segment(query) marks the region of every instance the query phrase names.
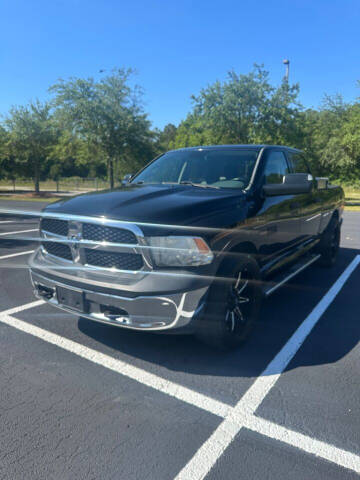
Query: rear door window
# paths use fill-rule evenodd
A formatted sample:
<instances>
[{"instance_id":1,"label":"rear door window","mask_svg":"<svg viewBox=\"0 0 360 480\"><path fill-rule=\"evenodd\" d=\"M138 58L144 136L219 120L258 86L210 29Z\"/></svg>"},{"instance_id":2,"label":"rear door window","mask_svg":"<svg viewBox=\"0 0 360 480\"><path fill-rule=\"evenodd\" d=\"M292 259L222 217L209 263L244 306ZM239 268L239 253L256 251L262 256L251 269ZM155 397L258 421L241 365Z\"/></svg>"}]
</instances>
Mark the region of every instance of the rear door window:
<instances>
[{"instance_id":1,"label":"rear door window","mask_svg":"<svg viewBox=\"0 0 360 480\"><path fill-rule=\"evenodd\" d=\"M311 173L307 162L304 154L296 152L297 153L289 153L288 156L289 159L292 167L293 173Z\"/></svg>"}]
</instances>

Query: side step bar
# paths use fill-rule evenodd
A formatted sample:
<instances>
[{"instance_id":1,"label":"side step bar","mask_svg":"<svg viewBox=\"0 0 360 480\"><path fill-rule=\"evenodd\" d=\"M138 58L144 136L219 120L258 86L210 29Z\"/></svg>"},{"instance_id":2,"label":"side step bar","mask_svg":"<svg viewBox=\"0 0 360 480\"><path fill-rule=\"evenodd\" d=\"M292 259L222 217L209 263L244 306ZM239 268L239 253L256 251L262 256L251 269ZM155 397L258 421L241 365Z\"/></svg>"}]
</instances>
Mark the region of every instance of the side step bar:
<instances>
[{"instance_id":1,"label":"side step bar","mask_svg":"<svg viewBox=\"0 0 360 480\"><path fill-rule=\"evenodd\" d=\"M285 273L274 278L272 282L266 284L263 290L265 297L269 296L280 287L287 282L292 278L305 269L320 258L321 254L314 254L305 257L291 267L290 271L286 271Z\"/></svg>"}]
</instances>

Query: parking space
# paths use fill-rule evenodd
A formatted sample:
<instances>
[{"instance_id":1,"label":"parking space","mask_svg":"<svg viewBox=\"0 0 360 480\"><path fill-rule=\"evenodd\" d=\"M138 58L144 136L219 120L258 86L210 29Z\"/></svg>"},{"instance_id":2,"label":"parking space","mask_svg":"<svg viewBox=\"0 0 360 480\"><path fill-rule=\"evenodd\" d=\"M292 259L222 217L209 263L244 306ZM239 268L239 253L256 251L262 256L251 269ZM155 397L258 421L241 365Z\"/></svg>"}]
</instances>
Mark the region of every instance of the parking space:
<instances>
[{"instance_id":1,"label":"parking space","mask_svg":"<svg viewBox=\"0 0 360 480\"><path fill-rule=\"evenodd\" d=\"M335 300L324 314L312 333L289 365L284 373L258 410L257 415L290 429L332 444L342 449L360 454L360 385L356 376L360 369L360 313L359 302L360 268L357 268Z\"/></svg>"},{"instance_id":2,"label":"parking space","mask_svg":"<svg viewBox=\"0 0 360 480\"><path fill-rule=\"evenodd\" d=\"M304 271L266 301L261 318L252 336L243 348L227 354L212 351L189 336L170 336L140 333L119 329L77 318L40 303L30 308L23 307L34 300L26 266L29 253L37 244L32 241L37 232L7 233L15 230L36 230L36 220L26 217L26 228L12 219L0 218L0 264L0 359L0 409L3 426L0 437L0 478L37 478L125 478L130 479L205 478L356 478L360 471L360 417L358 384L360 319L358 301L360 270L357 260L360 249L360 213L350 212L345 214L341 252L337 266L329 270L314 266ZM312 321L314 328L304 333Z\"/></svg>"},{"instance_id":3,"label":"parking space","mask_svg":"<svg viewBox=\"0 0 360 480\"><path fill-rule=\"evenodd\" d=\"M206 478L206 480L241 479L266 479L301 480L307 479L346 480L354 480L359 478L358 474L342 468L334 463L324 461L299 449L244 428L239 433Z\"/></svg>"},{"instance_id":4,"label":"parking space","mask_svg":"<svg viewBox=\"0 0 360 480\"><path fill-rule=\"evenodd\" d=\"M4 266L3 261L23 255L35 248L36 244L34 241L37 236L38 224L38 219L37 214L46 204L42 202L8 201L0 200L0 260L0 266ZM10 213L14 211L18 213ZM34 212L34 216L30 215Z\"/></svg>"},{"instance_id":5,"label":"parking space","mask_svg":"<svg viewBox=\"0 0 360 480\"><path fill-rule=\"evenodd\" d=\"M163 394L102 367L93 364L61 349L2 324L0 328L1 342L1 379L2 385L0 397L1 425L0 442L1 448L0 477L8 479L27 479L120 478L173 478L219 423L219 419L213 415Z\"/></svg>"},{"instance_id":6,"label":"parking space","mask_svg":"<svg viewBox=\"0 0 360 480\"><path fill-rule=\"evenodd\" d=\"M0 200L0 278L1 278L0 299L0 303L1 311L29 301L34 298L32 292L27 271L27 266L29 255L33 252L37 245L38 229L38 219L35 215L42 209L45 204L41 202L26 202L8 201ZM15 211L20 214L4 213L1 212L7 212ZM34 216L29 215L30 212L34 212Z\"/></svg>"}]
</instances>

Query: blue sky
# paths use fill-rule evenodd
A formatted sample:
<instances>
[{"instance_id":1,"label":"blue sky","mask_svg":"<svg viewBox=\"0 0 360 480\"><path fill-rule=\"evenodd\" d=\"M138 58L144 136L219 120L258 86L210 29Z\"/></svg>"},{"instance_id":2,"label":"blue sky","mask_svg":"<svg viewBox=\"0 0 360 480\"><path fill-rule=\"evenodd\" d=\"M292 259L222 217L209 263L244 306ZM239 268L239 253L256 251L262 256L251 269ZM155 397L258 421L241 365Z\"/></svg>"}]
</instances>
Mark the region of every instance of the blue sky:
<instances>
[{"instance_id":1,"label":"blue sky","mask_svg":"<svg viewBox=\"0 0 360 480\"><path fill-rule=\"evenodd\" d=\"M146 107L154 126L161 127L170 122L178 124L191 108L190 96L217 79L224 79L229 68L246 74L255 62L264 63L274 83L279 83L284 73L283 58L290 58L290 81L300 83L301 91L300 99L305 106L318 106L324 93L342 93L349 102L360 95L356 82L360 77L360 14L360 0L274 0L256 0L252 1L172 0L0 0L0 113L5 114L11 105L25 103L34 98L47 99L47 87L59 78L99 76L99 69L111 70L115 66L133 67L137 69L136 82L144 88Z\"/></svg>"}]
</instances>

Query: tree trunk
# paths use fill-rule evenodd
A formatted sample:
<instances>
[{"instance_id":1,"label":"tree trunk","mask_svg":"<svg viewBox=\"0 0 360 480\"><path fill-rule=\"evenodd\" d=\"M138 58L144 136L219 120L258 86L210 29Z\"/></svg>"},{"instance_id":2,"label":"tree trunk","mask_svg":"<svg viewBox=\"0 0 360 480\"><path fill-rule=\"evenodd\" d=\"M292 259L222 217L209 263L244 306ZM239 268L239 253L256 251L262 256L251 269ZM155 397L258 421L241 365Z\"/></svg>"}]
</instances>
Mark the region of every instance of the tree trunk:
<instances>
[{"instance_id":1,"label":"tree trunk","mask_svg":"<svg viewBox=\"0 0 360 480\"><path fill-rule=\"evenodd\" d=\"M40 190L39 181L40 183L40 168L39 161L37 161L35 162L34 171L34 181L35 193L38 194L39 194Z\"/></svg>"},{"instance_id":2,"label":"tree trunk","mask_svg":"<svg viewBox=\"0 0 360 480\"><path fill-rule=\"evenodd\" d=\"M109 158L108 163L108 171L110 187L112 190L114 187L114 162L112 158Z\"/></svg>"}]
</instances>

